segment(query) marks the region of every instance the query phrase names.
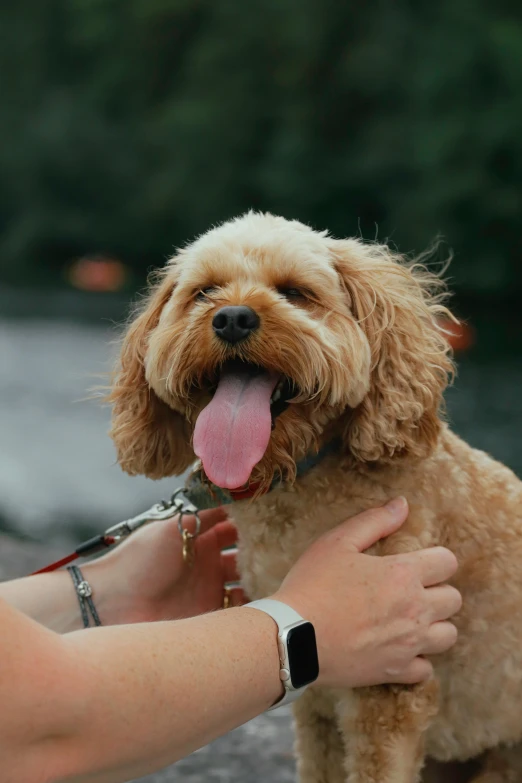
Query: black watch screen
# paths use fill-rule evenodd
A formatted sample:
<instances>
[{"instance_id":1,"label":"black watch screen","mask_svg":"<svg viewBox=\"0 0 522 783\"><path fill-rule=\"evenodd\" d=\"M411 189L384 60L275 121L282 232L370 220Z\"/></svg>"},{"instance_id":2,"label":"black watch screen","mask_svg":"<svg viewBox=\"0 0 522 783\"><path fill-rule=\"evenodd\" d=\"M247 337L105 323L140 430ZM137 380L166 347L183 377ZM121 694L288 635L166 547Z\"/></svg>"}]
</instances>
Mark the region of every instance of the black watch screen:
<instances>
[{"instance_id":1,"label":"black watch screen","mask_svg":"<svg viewBox=\"0 0 522 783\"><path fill-rule=\"evenodd\" d=\"M298 689L310 684L316 680L319 674L319 667L315 631L313 626L310 622L305 622L289 630L286 637L288 654L288 658L291 681L293 688Z\"/></svg>"}]
</instances>

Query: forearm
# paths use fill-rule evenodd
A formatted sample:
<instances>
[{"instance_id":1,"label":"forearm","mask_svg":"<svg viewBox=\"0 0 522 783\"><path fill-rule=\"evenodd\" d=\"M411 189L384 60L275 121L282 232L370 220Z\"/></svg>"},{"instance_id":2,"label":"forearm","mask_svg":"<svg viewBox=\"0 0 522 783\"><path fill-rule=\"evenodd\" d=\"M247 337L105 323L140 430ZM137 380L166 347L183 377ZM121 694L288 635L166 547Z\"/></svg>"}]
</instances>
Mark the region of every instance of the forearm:
<instances>
[{"instance_id":1,"label":"forearm","mask_svg":"<svg viewBox=\"0 0 522 783\"><path fill-rule=\"evenodd\" d=\"M52 665L63 673L60 682L53 681L53 711L42 722L43 731L37 743L31 742L35 769L48 768L51 781L81 781L85 783L115 783L145 774L175 761L264 711L281 695L275 623L263 613L247 609L232 609L227 611L176 622L94 629L61 637L59 655ZM39 704L45 703L45 693L39 683L34 696Z\"/></svg>"},{"instance_id":2,"label":"forearm","mask_svg":"<svg viewBox=\"0 0 522 783\"><path fill-rule=\"evenodd\" d=\"M84 628L77 595L70 574L65 569L52 572L25 577L7 582L0 583L0 598L19 611L52 631L63 634ZM99 616L103 625L124 624L144 620L138 609L134 610L119 581L110 568L104 567L102 559L82 564L82 573L93 589L93 599Z\"/></svg>"},{"instance_id":3,"label":"forearm","mask_svg":"<svg viewBox=\"0 0 522 783\"><path fill-rule=\"evenodd\" d=\"M67 571L60 571L21 578L8 582L0 583L0 597L17 610L50 629L60 633L65 633L82 628L82 622L78 602L70 575Z\"/></svg>"}]
</instances>

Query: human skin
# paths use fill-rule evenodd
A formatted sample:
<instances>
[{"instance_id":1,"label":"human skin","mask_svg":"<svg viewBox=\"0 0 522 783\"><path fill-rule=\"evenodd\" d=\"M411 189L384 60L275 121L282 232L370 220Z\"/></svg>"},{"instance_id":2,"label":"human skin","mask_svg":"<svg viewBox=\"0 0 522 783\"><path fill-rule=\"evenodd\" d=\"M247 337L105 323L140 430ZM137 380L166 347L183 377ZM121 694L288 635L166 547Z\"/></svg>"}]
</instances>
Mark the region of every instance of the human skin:
<instances>
[{"instance_id":1,"label":"human skin","mask_svg":"<svg viewBox=\"0 0 522 783\"><path fill-rule=\"evenodd\" d=\"M219 508L200 512L202 527L200 536L195 540L197 567L190 569L185 567L181 554L182 550L177 518L150 524L138 531L109 553L98 559L81 566L82 574L92 587L95 605L103 625L115 625L185 618L216 610L222 607L224 584L238 582L235 546L238 532L227 519L226 510ZM23 578L0 584L0 598L52 630L62 633L78 630L83 627L72 579L67 571L60 570ZM232 604L238 605L244 601L244 594L238 586L231 591ZM193 530L195 526L195 517L185 517L183 525Z\"/></svg>"},{"instance_id":2,"label":"human skin","mask_svg":"<svg viewBox=\"0 0 522 783\"><path fill-rule=\"evenodd\" d=\"M85 783L119 783L166 766L266 710L282 695L274 621L266 614L243 606L186 619L114 626L57 634L0 599L3 655L0 702L11 707L0 712L0 751L6 783L25 780L35 783L78 781ZM320 667L319 684L345 688L380 682L414 682L431 676L431 665L421 655L442 652L454 642L457 633L447 618L460 608L460 595L452 588L441 584L454 574L457 562L448 550L440 548L408 554L378 558L360 554L379 539L397 530L407 516L407 504L402 499L392 505L361 514L315 542L272 597L293 606L316 626ZM343 603L337 599L347 593L361 609L349 630L342 621ZM365 605L370 596L374 602L371 620L367 616Z\"/></svg>"}]
</instances>

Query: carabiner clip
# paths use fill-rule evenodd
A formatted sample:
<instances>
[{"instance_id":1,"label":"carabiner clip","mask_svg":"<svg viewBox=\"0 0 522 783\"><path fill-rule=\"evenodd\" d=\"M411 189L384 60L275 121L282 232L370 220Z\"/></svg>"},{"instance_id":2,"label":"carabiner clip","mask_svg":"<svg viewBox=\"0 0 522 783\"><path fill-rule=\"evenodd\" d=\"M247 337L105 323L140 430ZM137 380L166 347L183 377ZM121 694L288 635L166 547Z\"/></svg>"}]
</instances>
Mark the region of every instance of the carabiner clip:
<instances>
[{"instance_id":1,"label":"carabiner clip","mask_svg":"<svg viewBox=\"0 0 522 783\"><path fill-rule=\"evenodd\" d=\"M190 514L196 516L197 523L196 536L199 534L201 523L198 513L198 509L183 496L183 487L176 490L172 495L169 501L160 501L147 510L129 519L123 521L109 528L105 531L105 535L114 537L118 541L126 537L147 523L166 520L174 517L180 514L180 520L183 515Z\"/></svg>"},{"instance_id":2,"label":"carabiner clip","mask_svg":"<svg viewBox=\"0 0 522 783\"><path fill-rule=\"evenodd\" d=\"M183 543L183 557L185 562L191 563L193 559L193 541L199 534L201 530L201 521L197 508L183 494L185 488L181 487L174 492L169 501L160 501L144 512L110 527L103 534L98 535L79 545L74 552L35 572L35 574L53 571L64 566L78 558L90 555L119 543L145 524L156 521L166 520L178 516L178 524ZM190 533L182 524L183 515L195 515L196 521L196 528L194 533Z\"/></svg>"}]
</instances>

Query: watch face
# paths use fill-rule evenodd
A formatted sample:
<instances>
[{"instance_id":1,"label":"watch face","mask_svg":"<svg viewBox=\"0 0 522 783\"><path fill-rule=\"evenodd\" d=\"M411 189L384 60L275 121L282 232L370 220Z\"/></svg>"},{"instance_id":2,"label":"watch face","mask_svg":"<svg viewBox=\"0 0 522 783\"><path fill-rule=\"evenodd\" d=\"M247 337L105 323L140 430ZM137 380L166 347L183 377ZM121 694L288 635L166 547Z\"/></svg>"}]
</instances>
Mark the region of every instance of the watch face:
<instances>
[{"instance_id":1,"label":"watch face","mask_svg":"<svg viewBox=\"0 0 522 783\"><path fill-rule=\"evenodd\" d=\"M317 679L319 672L319 668L315 632L313 625L309 622L305 622L289 630L287 634L287 645L289 665L292 685L295 689L301 688L313 682Z\"/></svg>"}]
</instances>

